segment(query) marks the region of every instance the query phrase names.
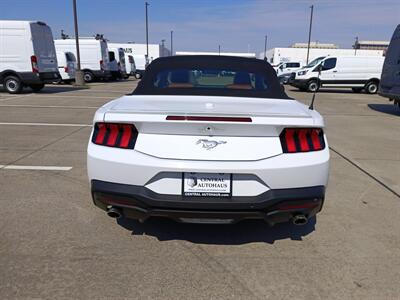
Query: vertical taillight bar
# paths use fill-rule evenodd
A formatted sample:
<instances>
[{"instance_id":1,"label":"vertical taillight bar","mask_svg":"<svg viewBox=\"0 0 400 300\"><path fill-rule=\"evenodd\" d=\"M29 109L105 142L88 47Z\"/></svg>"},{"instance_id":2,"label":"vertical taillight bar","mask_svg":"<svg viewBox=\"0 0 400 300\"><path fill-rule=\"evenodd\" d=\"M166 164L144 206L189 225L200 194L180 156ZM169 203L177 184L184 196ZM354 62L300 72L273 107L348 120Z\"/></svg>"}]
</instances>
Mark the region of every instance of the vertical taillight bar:
<instances>
[{"instance_id":1,"label":"vertical taillight bar","mask_svg":"<svg viewBox=\"0 0 400 300\"><path fill-rule=\"evenodd\" d=\"M94 125L94 129L92 139L92 143L99 145L113 147L130 149L134 149L135 144L138 136L138 132L135 126L131 124L106 123L102 122L99 122Z\"/></svg>"},{"instance_id":2,"label":"vertical taillight bar","mask_svg":"<svg viewBox=\"0 0 400 300\"><path fill-rule=\"evenodd\" d=\"M324 135L322 129L318 128L285 128L280 135L280 139L282 147L283 153L290 153L303 152L318 151L324 149L325 147Z\"/></svg>"}]
</instances>

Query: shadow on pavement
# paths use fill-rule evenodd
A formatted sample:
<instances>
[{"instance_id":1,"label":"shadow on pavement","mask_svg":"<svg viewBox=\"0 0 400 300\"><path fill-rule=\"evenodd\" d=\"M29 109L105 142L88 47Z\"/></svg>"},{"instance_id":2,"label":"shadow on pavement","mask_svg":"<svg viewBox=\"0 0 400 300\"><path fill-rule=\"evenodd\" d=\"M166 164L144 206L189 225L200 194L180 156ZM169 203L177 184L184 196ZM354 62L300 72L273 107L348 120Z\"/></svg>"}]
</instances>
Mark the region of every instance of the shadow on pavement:
<instances>
[{"instance_id":1,"label":"shadow on pavement","mask_svg":"<svg viewBox=\"0 0 400 300\"><path fill-rule=\"evenodd\" d=\"M368 104L368 107L375 111L392 115L399 116L400 116L400 108L393 104Z\"/></svg>"},{"instance_id":2,"label":"shadow on pavement","mask_svg":"<svg viewBox=\"0 0 400 300\"><path fill-rule=\"evenodd\" d=\"M262 220L247 220L231 225L219 225L191 224L179 223L168 219L160 218L151 218L143 223L134 220L123 218L117 220L118 224L128 230L132 231L132 235L146 235L156 237L159 241L184 240L199 244L232 245L237 245L255 242L262 242L272 244L277 240L288 239L301 241L302 237L306 236L315 230L316 218L312 217L306 225L302 226L296 226L291 223L282 223L271 227Z\"/></svg>"}]
</instances>

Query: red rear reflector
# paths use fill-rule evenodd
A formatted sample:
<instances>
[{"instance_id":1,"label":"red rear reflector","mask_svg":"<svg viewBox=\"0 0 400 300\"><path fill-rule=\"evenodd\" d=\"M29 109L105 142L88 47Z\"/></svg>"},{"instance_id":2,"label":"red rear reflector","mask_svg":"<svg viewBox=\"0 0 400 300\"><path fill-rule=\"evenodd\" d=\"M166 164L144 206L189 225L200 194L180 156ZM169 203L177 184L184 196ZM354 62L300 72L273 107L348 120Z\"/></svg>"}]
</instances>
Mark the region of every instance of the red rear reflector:
<instances>
[{"instance_id":1,"label":"red rear reflector","mask_svg":"<svg viewBox=\"0 0 400 300\"><path fill-rule=\"evenodd\" d=\"M203 116L167 116L166 120L177 121L203 121L224 122L252 122L252 119L248 117L223 117Z\"/></svg>"},{"instance_id":2,"label":"red rear reflector","mask_svg":"<svg viewBox=\"0 0 400 300\"><path fill-rule=\"evenodd\" d=\"M39 73L38 64L37 58L34 54L32 57L31 55L31 60L32 72L35 73Z\"/></svg>"},{"instance_id":3,"label":"red rear reflector","mask_svg":"<svg viewBox=\"0 0 400 300\"><path fill-rule=\"evenodd\" d=\"M290 153L303 152L316 151L324 149L325 147L324 135L322 129L318 128L287 128L282 131L280 137L282 148L284 153Z\"/></svg>"},{"instance_id":4,"label":"red rear reflector","mask_svg":"<svg viewBox=\"0 0 400 300\"><path fill-rule=\"evenodd\" d=\"M95 144L104 146L115 147L130 149L134 149L138 133L134 125L128 124L106 123L100 122L95 124L92 138L92 142Z\"/></svg>"},{"instance_id":5,"label":"red rear reflector","mask_svg":"<svg viewBox=\"0 0 400 300\"><path fill-rule=\"evenodd\" d=\"M64 67L64 70L67 74L69 70L68 67Z\"/></svg>"}]
</instances>

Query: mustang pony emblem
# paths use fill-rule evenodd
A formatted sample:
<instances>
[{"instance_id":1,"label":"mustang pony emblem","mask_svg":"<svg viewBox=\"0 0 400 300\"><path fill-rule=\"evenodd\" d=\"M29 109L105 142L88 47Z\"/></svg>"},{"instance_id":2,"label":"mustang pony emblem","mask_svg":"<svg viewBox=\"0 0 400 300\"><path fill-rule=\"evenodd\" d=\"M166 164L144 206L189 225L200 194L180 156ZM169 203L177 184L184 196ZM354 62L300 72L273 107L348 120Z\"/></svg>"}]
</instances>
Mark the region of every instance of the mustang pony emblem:
<instances>
[{"instance_id":1,"label":"mustang pony emblem","mask_svg":"<svg viewBox=\"0 0 400 300\"><path fill-rule=\"evenodd\" d=\"M201 139L196 142L197 145L202 144L202 147L206 149L206 150L210 150L214 148L220 144L225 144L228 142L224 141L216 141L210 140L212 141L205 139Z\"/></svg>"}]
</instances>

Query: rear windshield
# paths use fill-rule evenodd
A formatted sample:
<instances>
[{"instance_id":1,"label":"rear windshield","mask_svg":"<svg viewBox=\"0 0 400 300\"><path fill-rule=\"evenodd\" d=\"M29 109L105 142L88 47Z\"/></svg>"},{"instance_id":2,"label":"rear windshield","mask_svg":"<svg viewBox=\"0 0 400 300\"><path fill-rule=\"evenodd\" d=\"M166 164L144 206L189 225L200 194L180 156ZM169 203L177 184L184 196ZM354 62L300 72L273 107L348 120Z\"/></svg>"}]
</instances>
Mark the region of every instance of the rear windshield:
<instances>
[{"instance_id":1,"label":"rear windshield","mask_svg":"<svg viewBox=\"0 0 400 300\"><path fill-rule=\"evenodd\" d=\"M76 60L74 54L70 52L67 52L65 53L66 59L68 62L75 62Z\"/></svg>"},{"instance_id":2,"label":"rear windshield","mask_svg":"<svg viewBox=\"0 0 400 300\"><path fill-rule=\"evenodd\" d=\"M172 69L160 71L154 79L154 87L163 89L165 88L190 89L194 88L199 89L226 89L245 90L266 91L268 88L268 83L263 74L244 71L236 71L224 69L201 69L198 68L194 69Z\"/></svg>"},{"instance_id":3,"label":"rear windshield","mask_svg":"<svg viewBox=\"0 0 400 300\"><path fill-rule=\"evenodd\" d=\"M175 56L159 58L155 60L147 67L142 80L140 81L133 94L140 95L193 95L216 96L243 97L274 98L285 99L289 98L285 93L277 78L275 70L266 62L262 60L246 58L226 56L196 55L192 56Z\"/></svg>"}]
</instances>

